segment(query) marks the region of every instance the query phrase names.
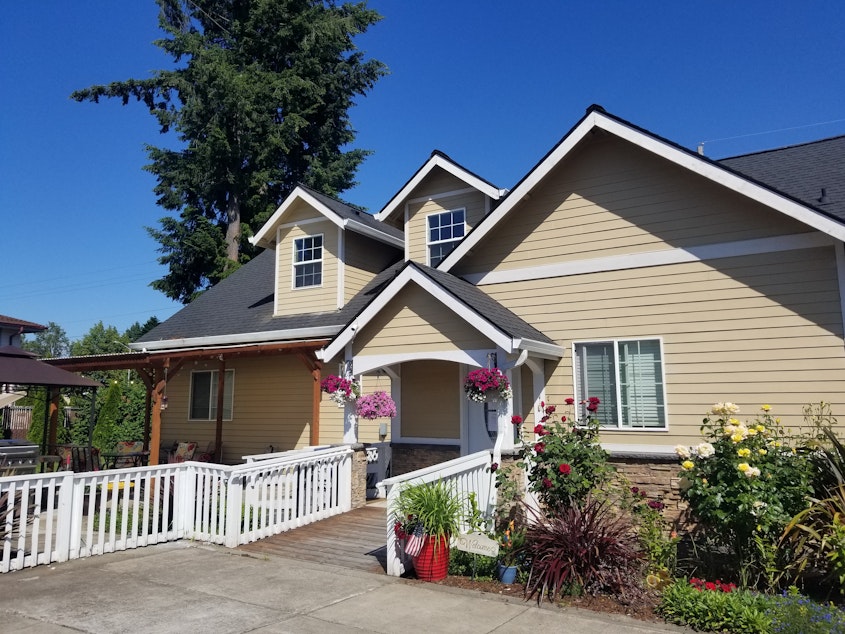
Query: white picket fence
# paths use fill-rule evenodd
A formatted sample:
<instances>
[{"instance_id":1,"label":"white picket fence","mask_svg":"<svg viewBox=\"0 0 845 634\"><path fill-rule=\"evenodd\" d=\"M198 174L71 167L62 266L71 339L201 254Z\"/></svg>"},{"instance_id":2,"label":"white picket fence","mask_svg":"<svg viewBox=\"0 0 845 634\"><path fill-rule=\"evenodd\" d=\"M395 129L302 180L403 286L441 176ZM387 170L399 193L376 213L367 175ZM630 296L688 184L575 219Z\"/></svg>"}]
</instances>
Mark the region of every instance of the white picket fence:
<instances>
[{"instance_id":1,"label":"white picket fence","mask_svg":"<svg viewBox=\"0 0 845 634\"><path fill-rule=\"evenodd\" d=\"M440 480L448 482L455 487L455 493L462 499L468 499L469 494L473 493L480 510L486 517L490 517L496 502L496 492L490 467L492 463L491 453L486 450L385 480L381 483L386 492L387 504L386 548L387 574L393 576L401 576L405 571L406 560L404 550L394 531L394 517L392 512L402 488L409 485L436 481Z\"/></svg>"},{"instance_id":2,"label":"white picket fence","mask_svg":"<svg viewBox=\"0 0 845 634\"><path fill-rule=\"evenodd\" d=\"M183 539L201 540L233 547L351 510L352 448L344 446L303 453L297 452L241 465L227 466L196 462L81 473L66 472L0 477L0 538L2 545L0 573L41 565Z\"/></svg>"}]
</instances>

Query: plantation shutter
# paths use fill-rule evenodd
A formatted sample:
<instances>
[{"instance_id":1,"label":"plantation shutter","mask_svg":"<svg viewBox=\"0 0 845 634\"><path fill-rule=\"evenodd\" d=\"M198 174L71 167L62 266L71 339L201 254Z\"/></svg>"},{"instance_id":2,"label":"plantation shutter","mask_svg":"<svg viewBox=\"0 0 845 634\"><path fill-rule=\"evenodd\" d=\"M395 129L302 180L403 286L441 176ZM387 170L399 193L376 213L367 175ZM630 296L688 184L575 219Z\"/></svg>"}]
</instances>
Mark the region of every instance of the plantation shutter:
<instances>
[{"instance_id":1,"label":"plantation shutter","mask_svg":"<svg viewBox=\"0 0 845 634\"><path fill-rule=\"evenodd\" d=\"M628 427L645 428L665 426L665 411L662 362L659 340L642 340L618 342L619 364L619 382L620 386L622 425Z\"/></svg>"},{"instance_id":2,"label":"plantation shutter","mask_svg":"<svg viewBox=\"0 0 845 634\"><path fill-rule=\"evenodd\" d=\"M614 351L614 344L609 342L585 344L576 347L576 375L579 381L577 399L580 403L592 397L598 397L601 401L595 417L604 425L616 425L617 407L616 373ZM579 415L585 419L588 413L583 405L579 405Z\"/></svg>"}]
</instances>

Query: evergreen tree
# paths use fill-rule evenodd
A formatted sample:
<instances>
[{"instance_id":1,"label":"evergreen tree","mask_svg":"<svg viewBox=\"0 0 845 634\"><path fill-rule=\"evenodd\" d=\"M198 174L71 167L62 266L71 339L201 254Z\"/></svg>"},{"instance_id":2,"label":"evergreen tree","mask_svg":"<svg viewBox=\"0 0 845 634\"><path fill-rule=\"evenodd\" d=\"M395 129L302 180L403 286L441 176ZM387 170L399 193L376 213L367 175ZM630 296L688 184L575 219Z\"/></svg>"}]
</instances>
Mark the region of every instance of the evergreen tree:
<instances>
[{"instance_id":1,"label":"evergreen tree","mask_svg":"<svg viewBox=\"0 0 845 634\"><path fill-rule=\"evenodd\" d=\"M104 97L141 101L157 119L161 133L176 132L182 149L147 146L151 163L145 168L156 176L158 205L180 217L163 217L160 229L147 229L159 243L160 262L169 266L169 272L151 285L172 298L186 303L203 289L221 279L253 255L247 240L299 181L332 196L353 186L355 170L369 152L348 147L356 138L347 114L356 96L364 96L387 70L381 62L365 59L352 40L382 18L363 2L338 4L330 0L156 0L160 7L159 24L166 36L154 43L174 59L174 68L156 71L150 79L135 79L94 86L72 93L72 99L96 101Z\"/></svg>"}]
</instances>

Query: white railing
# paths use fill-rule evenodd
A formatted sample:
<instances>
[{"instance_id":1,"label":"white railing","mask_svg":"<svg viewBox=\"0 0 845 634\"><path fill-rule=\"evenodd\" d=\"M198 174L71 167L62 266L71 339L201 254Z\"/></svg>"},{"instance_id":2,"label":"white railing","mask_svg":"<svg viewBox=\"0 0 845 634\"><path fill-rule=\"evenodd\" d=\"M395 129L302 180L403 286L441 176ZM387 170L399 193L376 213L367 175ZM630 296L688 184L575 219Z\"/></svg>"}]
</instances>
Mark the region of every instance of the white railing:
<instances>
[{"instance_id":1,"label":"white railing","mask_svg":"<svg viewBox=\"0 0 845 634\"><path fill-rule=\"evenodd\" d=\"M232 547L350 510L352 448L340 447L235 466L225 466L196 462L80 473L67 472L0 477L0 573L8 571L183 539L197 539Z\"/></svg>"},{"instance_id":2,"label":"white railing","mask_svg":"<svg viewBox=\"0 0 845 634\"><path fill-rule=\"evenodd\" d=\"M490 517L495 504L495 488L492 484L493 476L490 471L492 461L490 452L483 451L385 480L381 483L386 492L387 502L386 550L387 562L387 574L393 576L401 576L405 571L406 560L403 548L397 539L394 529L394 517L392 512L402 488L409 485L443 480L453 484L457 495L462 499L467 499L470 493L474 494L479 508L486 517Z\"/></svg>"}]
</instances>

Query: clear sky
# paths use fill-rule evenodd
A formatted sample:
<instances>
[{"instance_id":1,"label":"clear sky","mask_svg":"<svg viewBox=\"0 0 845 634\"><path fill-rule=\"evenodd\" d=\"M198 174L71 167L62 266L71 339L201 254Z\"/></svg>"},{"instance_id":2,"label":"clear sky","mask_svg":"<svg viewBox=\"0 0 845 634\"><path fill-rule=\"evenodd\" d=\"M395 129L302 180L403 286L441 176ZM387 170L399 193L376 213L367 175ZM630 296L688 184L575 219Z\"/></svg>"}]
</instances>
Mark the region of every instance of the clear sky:
<instances>
[{"instance_id":1,"label":"clear sky","mask_svg":"<svg viewBox=\"0 0 845 634\"><path fill-rule=\"evenodd\" d=\"M523 2L496 0L370 0L385 19L357 41L360 48L388 65L391 71L350 113L359 146L374 152L358 172L359 185L343 198L377 212L436 148L500 187L512 187L578 120L590 104L598 103L614 114L692 149L704 140L706 155L717 158L845 134L845 2L833 1L536 0ZM154 179L141 169L147 162L144 144L166 144L144 106L110 101L78 104L67 97L75 89L134 77L143 78L170 61L151 42L158 37L157 7L152 0L30 0L7 3L0 18L0 91L0 214L3 238L0 289L0 313L40 323L57 322L76 340L98 321L123 329L153 315L165 320L180 307L147 285L165 272L157 263L156 244L144 230L166 214L155 205Z\"/></svg>"}]
</instances>

